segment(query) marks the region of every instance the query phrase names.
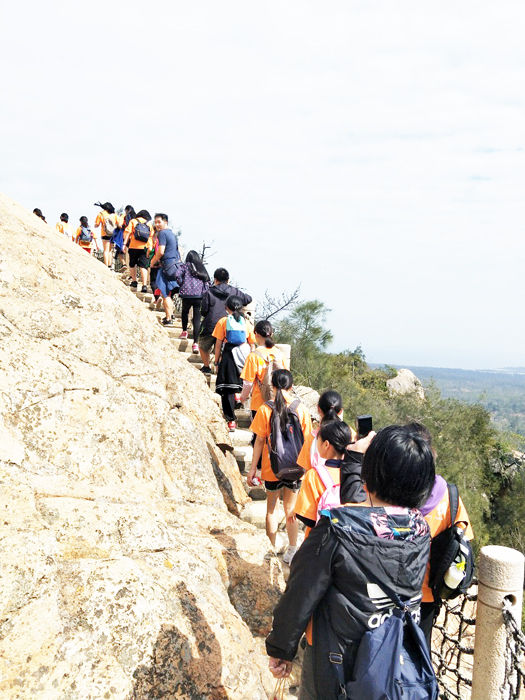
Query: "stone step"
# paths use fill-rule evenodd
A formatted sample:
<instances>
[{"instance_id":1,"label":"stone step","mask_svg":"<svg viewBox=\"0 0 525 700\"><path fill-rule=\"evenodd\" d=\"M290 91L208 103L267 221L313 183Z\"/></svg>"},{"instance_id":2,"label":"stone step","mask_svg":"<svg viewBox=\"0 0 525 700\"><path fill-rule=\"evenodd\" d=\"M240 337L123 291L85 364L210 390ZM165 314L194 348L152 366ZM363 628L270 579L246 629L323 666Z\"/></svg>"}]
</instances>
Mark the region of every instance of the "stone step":
<instances>
[{"instance_id":1,"label":"stone step","mask_svg":"<svg viewBox=\"0 0 525 700\"><path fill-rule=\"evenodd\" d=\"M249 430L245 430L238 428L229 434L232 441L233 448L242 447L246 447L251 445L252 434Z\"/></svg>"},{"instance_id":2,"label":"stone step","mask_svg":"<svg viewBox=\"0 0 525 700\"><path fill-rule=\"evenodd\" d=\"M202 362L199 354L194 354L190 352L187 352L179 351L181 356L188 360L190 363L202 366Z\"/></svg>"},{"instance_id":3,"label":"stone step","mask_svg":"<svg viewBox=\"0 0 525 700\"><path fill-rule=\"evenodd\" d=\"M235 410L236 420L237 424L239 428L249 428L252 422L251 411L244 408Z\"/></svg>"},{"instance_id":4,"label":"stone step","mask_svg":"<svg viewBox=\"0 0 525 700\"><path fill-rule=\"evenodd\" d=\"M234 447L233 453L235 458L239 462L251 463L253 455L253 447L250 445L245 445L241 446Z\"/></svg>"},{"instance_id":5,"label":"stone step","mask_svg":"<svg viewBox=\"0 0 525 700\"><path fill-rule=\"evenodd\" d=\"M178 350L182 352L192 352L193 338L185 339L179 339L180 333L177 329L170 329L168 326L168 330L171 340L172 338L172 345ZM192 353L199 356L200 357L199 353Z\"/></svg>"}]
</instances>

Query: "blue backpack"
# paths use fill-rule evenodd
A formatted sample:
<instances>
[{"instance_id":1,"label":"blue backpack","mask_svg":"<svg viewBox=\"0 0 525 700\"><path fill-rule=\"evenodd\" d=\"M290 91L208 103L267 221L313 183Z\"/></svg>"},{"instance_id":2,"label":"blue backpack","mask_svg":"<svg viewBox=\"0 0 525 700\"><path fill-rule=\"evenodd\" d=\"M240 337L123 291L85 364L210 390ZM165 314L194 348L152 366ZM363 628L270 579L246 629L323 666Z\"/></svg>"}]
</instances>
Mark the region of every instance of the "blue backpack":
<instances>
[{"instance_id":1,"label":"blue backpack","mask_svg":"<svg viewBox=\"0 0 525 700\"><path fill-rule=\"evenodd\" d=\"M240 345L246 342L247 335L246 332L246 325L244 317L240 316L238 322L232 314L227 317L226 328L226 339L228 343L235 345Z\"/></svg>"},{"instance_id":2,"label":"blue backpack","mask_svg":"<svg viewBox=\"0 0 525 700\"><path fill-rule=\"evenodd\" d=\"M339 681L340 689L339 696L340 700L428 700L438 700L439 689L424 634L414 620L407 602L403 602L389 586L367 571L367 579L379 586L395 606L390 616L378 627L365 633L360 641L353 670L353 680L345 681L343 671L343 660L340 654L330 654L330 660ZM330 627L331 645L338 648L334 632Z\"/></svg>"}]
</instances>

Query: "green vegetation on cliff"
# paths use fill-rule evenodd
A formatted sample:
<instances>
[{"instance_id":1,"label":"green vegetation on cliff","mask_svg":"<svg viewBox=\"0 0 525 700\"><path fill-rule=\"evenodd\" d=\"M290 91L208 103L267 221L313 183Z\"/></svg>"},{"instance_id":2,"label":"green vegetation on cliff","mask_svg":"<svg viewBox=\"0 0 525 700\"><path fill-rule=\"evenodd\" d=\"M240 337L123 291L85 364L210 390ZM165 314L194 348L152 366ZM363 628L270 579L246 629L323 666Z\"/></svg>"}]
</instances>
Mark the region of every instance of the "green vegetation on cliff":
<instances>
[{"instance_id":1,"label":"green vegetation on cliff","mask_svg":"<svg viewBox=\"0 0 525 700\"><path fill-rule=\"evenodd\" d=\"M472 521L476 537L476 548L489 543L511 546L525 552L525 474L522 470L521 459L513 451L520 445L519 437L501 431L495 426L487 409L479 403L468 403L455 398L444 398L433 382L425 390L425 400L420 400L415 394L390 395L386 382L398 372L392 366L373 369L367 364L362 349L333 354L325 351L333 336L324 324L328 310L320 301L308 301L297 305L289 315L277 324L276 340L293 345L292 366L295 382L313 387L320 392L329 388L337 389L343 397L346 420L351 424L358 414L372 414L375 430L392 423L422 422L430 430L437 453L437 468L442 477L457 484Z\"/></svg>"}]
</instances>

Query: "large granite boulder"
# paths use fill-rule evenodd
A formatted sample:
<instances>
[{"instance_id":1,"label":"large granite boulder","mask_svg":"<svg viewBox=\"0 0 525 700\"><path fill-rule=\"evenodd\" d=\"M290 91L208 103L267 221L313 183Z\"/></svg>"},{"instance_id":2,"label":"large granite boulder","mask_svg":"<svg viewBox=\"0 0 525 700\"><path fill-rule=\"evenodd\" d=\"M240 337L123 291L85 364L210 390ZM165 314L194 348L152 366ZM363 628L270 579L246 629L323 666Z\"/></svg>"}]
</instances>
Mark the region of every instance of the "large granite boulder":
<instances>
[{"instance_id":1,"label":"large granite boulder","mask_svg":"<svg viewBox=\"0 0 525 700\"><path fill-rule=\"evenodd\" d=\"M424 389L422 383L412 371L408 369L399 369L396 376L386 381L390 396L412 394L421 400L425 399Z\"/></svg>"},{"instance_id":2,"label":"large granite boulder","mask_svg":"<svg viewBox=\"0 0 525 700\"><path fill-rule=\"evenodd\" d=\"M182 358L147 309L103 265L15 203L0 195L0 233L3 241L0 262L0 695L3 700L84 700L264 698L271 683L256 635L264 635L284 581L278 559L264 559L268 541L262 532L235 517L247 500L234 457L218 447L231 445L217 401L199 372Z\"/></svg>"}]
</instances>

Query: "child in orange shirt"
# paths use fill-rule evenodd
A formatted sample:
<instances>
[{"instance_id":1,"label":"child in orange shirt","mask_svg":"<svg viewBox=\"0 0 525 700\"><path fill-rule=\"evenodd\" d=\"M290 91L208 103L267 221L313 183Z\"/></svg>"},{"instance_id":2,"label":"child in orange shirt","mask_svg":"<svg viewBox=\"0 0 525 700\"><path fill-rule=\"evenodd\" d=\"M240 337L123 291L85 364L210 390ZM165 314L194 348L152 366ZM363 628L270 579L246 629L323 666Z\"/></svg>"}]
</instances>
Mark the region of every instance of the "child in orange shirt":
<instances>
[{"instance_id":1,"label":"child in orange shirt","mask_svg":"<svg viewBox=\"0 0 525 700\"><path fill-rule=\"evenodd\" d=\"M102 204L99 202L94 206L100 206L102 211L98 213L94 224L95 228L101 227L101 237L103 249L103 262L110 269L112 265L112 250L113 246L112 242L113 234L119 223L119 219L115 212L113 205L109 202Z\"/></svg>"},{"instance_id":2,"label":"child in orange shirt","mask_svg":"<svg viewBox=\"0 0 525 700\"><path fill-rule=\"evenodd\" d=\"M326 390L320 397L317 408L320 419L320 426L326 421L338 419L343 420L343 412L342 397L337 391L331 390ZM318 461L322 462L317 450L317 442L318 428L307 437L298 458L298 464L307 471L312 468L312 463ZM355 441L357 436L354 430L350 427L352 438L351 442Z\"/></svg>"},{"instance_id":3,"label":"child in orange shirt","mask_svg":"<svg viewBox=\"0 0 525 700\"><path fill-rule=\"evenodd\" d=\"M93 241L94 239L98 251L98 245L89 225L87 216L83 216L79 218L80 224L76 232L75 238L75 242L83 249L91 255L92 251Z\"/></svg>"},{"instance_id":4,"label":"child in orange shirt","mask_svg":"<svg viewBox=\"0 0 525 700\"><path fill-rule=\"evenodd\" d=\"M235 394L241 390L242 385L239 366L242 367L251 347L255 347L255 338L252 325L243 318L242 311L243 306L241 298L235 295L231 295L227 298L225 306L228 316L221 318L217 323L212 334L215 339L215 364L218 368L216 384L216 391L221 397L223 412L228 423L228 427L231 432L236 430L235 413ZM240 328L234 331L228 328L234 325Z\"/></svg>"},{"instance_id":5,"label":"child in orange shirt","mask_svg":"<svg viewBox=\"0 0 525 700\"><path fill-rule=\"evenodd\" d=\"M267 494L266 532L273 546L275 545L278 523L277 509L280 492L283 491L283 504L286 517L286 527L289 541L289 545L283 557L285 563L290 564L297 549L298 524L296 520L290 518L294 511L300 480L285 482L278 479L272 469L268 446L269 439L271 435L273 421L277 421L281 427L286 424L289 407L293 400L291 393L293 382L292 374L287 370L281 369L275 371L272 376L272 384L274 388L275 397L273 405L263 404L259 409L249 429L256 434L251 467L247 480L248 485L253 486L258 462L262 453L262 466L261 475L264 482ZM296 411L300 421L303 436L307 436L312 430L310 414L304 405L299 404Z\"/></svg>"}]
</instances>

